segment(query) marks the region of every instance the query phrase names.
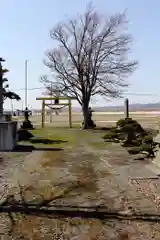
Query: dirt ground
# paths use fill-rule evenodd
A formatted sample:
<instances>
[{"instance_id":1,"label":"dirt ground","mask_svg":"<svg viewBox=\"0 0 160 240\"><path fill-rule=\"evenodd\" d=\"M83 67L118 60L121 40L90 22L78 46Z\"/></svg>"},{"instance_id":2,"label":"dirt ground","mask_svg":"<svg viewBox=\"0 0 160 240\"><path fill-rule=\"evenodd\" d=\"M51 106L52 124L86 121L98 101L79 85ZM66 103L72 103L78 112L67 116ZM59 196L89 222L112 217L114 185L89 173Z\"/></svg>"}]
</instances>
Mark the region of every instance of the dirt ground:
<instances>
[{"instance_id":1,"label":"dirt ground","mask_svg":"<svg viewBox=\"0 0 160 240\"><path fill-rule=\"evenodd\" d=\"M65 206L98 206L104 207L110 211L138 213L159 213L160 199L160 180L155 170L150 161L136 161L118 144L105 143L102 138L105 132L99 131L83 131L79 129L55 128L47 127L42 133L40 130L41 136L50 138L59 136L60 141L51 147L38 145L34 151L20 153L4 154L4 159L1 160L0 169L1 194L4 199L7 194L14 194L16 200L20 200L19 183L25 192L24 196L26 201L33 201L40 202L42 198L49 199L53 199L50 204ZM120 232L126 232L130 236L127 238L133 240L138 239L142 240L160 239L160 224L157 222L124 220L101 220L97 218L84 218L81 216L75 218L69 217L60 219L34 216L26 216L22 214L14 214L15 224L11 234L8 233L11 223L9 216L1 214L0 219L0 233L1 239L48 239L81 240L128 239L126 238L120 238ZM152 121L142 118L144 126L158 128L158 120L153 116ZM37 123L39 120L32 118L33 122ZM113 116L107 116L106 119L112 119ZM98 116L98 122L101 116Z\"/></svg>"}]
</instances>

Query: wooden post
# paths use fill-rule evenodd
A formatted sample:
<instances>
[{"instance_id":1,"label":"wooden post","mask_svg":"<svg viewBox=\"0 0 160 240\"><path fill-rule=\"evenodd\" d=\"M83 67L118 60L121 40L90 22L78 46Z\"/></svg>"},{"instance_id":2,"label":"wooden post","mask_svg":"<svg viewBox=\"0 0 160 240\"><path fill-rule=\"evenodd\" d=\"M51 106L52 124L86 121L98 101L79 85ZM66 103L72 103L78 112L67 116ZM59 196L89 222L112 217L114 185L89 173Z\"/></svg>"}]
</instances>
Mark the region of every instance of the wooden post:
<instances>
[{"instance_id":1,"label":"wooden post","mask_svg":"<svg viewBox=\"0 0 160 240\"><path fill-rule=\"evenodd\" d=\"M52 107L50 109L50 123L52 123L52 119L53 120L52 118L53 116L52 113L53 115L53 111ZM51 82L51 83L50 91L51 89L50 94L51 98L53 95L53 82ZM53 104L53 100L52 99L50 103L51 103L51 107L52 105Z\"/></svg>"},{"instance_id":2,"label":"wooden post","mask_svg":"<svg viewBox=\"0 0 160 240\"><path fill-rule=\"evenodd\" d=\"M71 99L68 99L68 103L69 113L69 127L72 128L72 112Z\"/></svg>"},{"instance_id":3,"label":"wooden post","mask_svg":"<svg viewBox=\"0 0 160 240\"><path fill-rule=\"evenodd\" d=\"M129 102L128 98L126 98L124 104L124 106L125 118L129 118Z\"/></svg>"},{"instance_id":4,"label":"wooden post","mask_svg":"<svg viewBox=\"0 0 160 240\"><path fill-rule=\"evenodd\" d=\"M45 100L43 100L42 103L42 128L44 128L45 118Z\"/></svg>"}]
</instances>

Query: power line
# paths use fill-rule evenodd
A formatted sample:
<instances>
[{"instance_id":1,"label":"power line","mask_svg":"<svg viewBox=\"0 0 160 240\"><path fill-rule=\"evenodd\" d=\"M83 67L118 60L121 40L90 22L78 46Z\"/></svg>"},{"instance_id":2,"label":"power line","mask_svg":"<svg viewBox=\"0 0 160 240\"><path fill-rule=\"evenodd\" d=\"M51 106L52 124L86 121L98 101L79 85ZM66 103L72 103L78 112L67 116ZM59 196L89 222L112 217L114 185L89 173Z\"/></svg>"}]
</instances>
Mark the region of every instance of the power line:
<instances>
[{"instance_id":1,"label":"power line","mask_svg":"<svg viewBox=\"0 0 160 240\"><path fill-rule=\"evenodd\" d=\"M125 92L124 95L128 95L139 96L155 96L160 97L160 94L152 93L137 93L129 92ZM46 89L46 87L36 87L34 88L29 88L26 90L30 91L37 90ZM25 91L25 88L20 88L18 89L14 89L14 91Z\"/></svg>"},{"instance_id":2,"label":"power line","mask_svg":"<svg viewBox=\"0 0 160 240\"><path fill-rule=\"evenodd\" d=\"M127 95L131 95L144 96L160 96L160 95L152 93L131 93L127 92L123 94Z\"/></svg>"},{"instance_id":3,"label":"power line","mask_svg":"<svg viewBox=\"0 0 160 240\"><path fill-rule=\"evenodd\" d=\"M40 87L36 88L27 88L27 90L34 90L45 89L45 87ZM18 89L13 89L13 91L25 91L25 88L20 88Z\"/></svg>"}]
</instances>

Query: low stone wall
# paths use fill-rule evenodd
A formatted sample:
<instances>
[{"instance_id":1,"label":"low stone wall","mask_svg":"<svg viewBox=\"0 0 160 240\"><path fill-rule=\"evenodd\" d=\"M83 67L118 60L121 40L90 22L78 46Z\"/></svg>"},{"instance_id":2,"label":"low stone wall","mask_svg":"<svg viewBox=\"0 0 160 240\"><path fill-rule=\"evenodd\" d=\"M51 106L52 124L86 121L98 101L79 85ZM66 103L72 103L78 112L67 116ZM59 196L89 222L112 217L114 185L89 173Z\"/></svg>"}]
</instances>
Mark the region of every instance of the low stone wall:
<instances>
[{"instance_id":1,"label":"low stone wall","mask_svg":"<svg viewBox=\"0 0 160 240\"><path fill-rule=\"evenodd\" d=\"M17 131L17 122L11 121L1 121L0 124L0 151L11 151L16 147L17 133L16 135Z\"/></svg>"}]
</instances>

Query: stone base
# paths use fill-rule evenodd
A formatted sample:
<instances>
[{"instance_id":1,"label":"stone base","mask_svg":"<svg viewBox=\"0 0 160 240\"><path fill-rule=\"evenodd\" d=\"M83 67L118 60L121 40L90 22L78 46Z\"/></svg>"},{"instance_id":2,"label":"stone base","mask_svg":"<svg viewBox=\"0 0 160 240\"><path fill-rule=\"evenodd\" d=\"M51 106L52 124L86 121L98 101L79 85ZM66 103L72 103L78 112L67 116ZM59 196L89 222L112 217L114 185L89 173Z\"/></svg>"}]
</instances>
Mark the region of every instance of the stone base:
<instances>
[{"instance_id":1,"label":"stone base","mask_svg":"<svg viewBox=\"0 0 160 240\"><path fill-rule=\"evenodd\" d=\"M88 122L88 128L92 129L96 127L96 125L92 119L89 121ZM82 127L84 124L84 122L82 122Z\"/></svg>"},{"instance_id":2,"label":"stone base","mask_svg":"<svg viewBox=\"0 0 160 240\"><path fill-rule=\"evenodd\" d=\"M27 141L33 137L35 136L26 129L24 129L20 128L17 132L17 137L18 141Z\"/></svg>"},{"instance_id":3,"label":"stone base","mask_svg":"<svg viewBox=\"0 0 160 240\"><path fill-rule=\"evenodd\" d=\"M0 115L0 122L4 122L7 121L11 122L12 121L12 117L11 114L3 114L5 115Z\"/></svg>"},{"instance_id":4,"label":"stone base","mask_svg":"<svg viewBox=\"0 0 160 240\"><path fill-rule=\"evenodd\" d=\"M16 135L17 131L17 122L9 121L11 122L7 121L0 121L0 151L11 151L16 147L17 133Z\"/></svg>"},{"instance_id":5,"label":"stone base","mask_svg":"<svg viewBox=\"0 0 160 240\"><path fill-rule=\"evenodd\" d=\"M5 122L6 120L6 116L4 115L0 115L0 122Z\"/></svg>"},{"instance_id":6,"label":"stone base","mask_svg":"<svg viewBox=\"0 0 160 240\"><path fill-rule=\"evenodd\" d=\"M32 125L31 121L27 120L29 121L23 121L23 124L21 126L22 129L33 129L33 123Z\"/></svg>"}]
</instances>

